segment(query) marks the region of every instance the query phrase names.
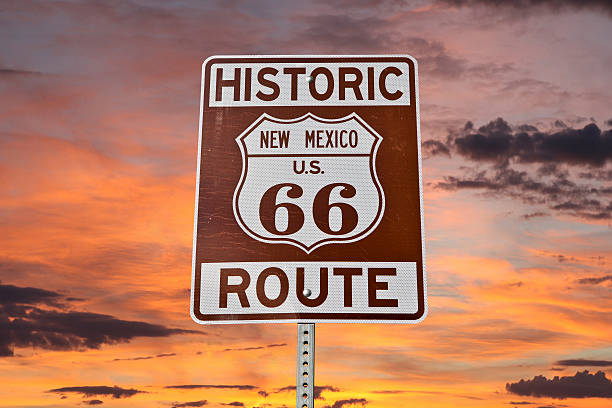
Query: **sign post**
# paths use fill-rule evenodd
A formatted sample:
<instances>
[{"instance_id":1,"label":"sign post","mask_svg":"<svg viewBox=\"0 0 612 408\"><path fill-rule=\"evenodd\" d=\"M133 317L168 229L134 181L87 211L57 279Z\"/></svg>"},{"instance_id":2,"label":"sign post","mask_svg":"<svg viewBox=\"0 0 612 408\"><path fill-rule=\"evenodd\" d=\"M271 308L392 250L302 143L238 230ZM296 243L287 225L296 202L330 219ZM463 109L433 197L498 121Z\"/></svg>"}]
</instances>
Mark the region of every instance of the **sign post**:
<instances>
[{"instance_id":1,"label":"sign post","mask_svg":"<svg viewBox=\"0 0 612 408\"><path fill-rule=\"evenodd\" d=\"M418 97L417 64L411 56L397 55L389 56L214 56L203 63L191 300L191 316L200 324L298 323L298 407L311 407L314 396L314 323L417 323L426 317L426 297Z\"/></svg>"},{"instance_id":2,"label":"sign post","mask_svg":"<svg viewBox=\"0 0 612 408\"><path fill-rule=\"evenodd\" d=\"M315 352L315 323L306 323L304 324L298 324L297 347L297 361L296 408L314 408L314 402Z\"/></svg>"}]
</instances>

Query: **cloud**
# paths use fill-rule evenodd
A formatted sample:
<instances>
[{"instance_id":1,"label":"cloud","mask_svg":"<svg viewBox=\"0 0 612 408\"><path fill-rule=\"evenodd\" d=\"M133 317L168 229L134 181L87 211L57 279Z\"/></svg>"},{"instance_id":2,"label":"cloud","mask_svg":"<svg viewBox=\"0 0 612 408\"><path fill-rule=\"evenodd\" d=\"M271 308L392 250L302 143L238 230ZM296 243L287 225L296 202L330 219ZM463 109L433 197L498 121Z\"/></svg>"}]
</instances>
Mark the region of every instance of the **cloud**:
<instances>
[{"instance_id":1,"label":"cloud","mask_svg":"<svg viewBox=\"0 0 612 408\"><path fill-rule=\"evenodd\" d=\"M410 54L418 60L420 74L424 73L441 78L456 78L469 70L473 75L481 75L488 67L482 66L469 67L467 60L453 56L442 42L424 38L404 35L401 28L395 29L397 23L376 15L365 15L355 16L344 13L334 14L326 14L322 13L315 15L295 15L290 18L295 24L295 33L282 43L281 48L293 49L296 44L308 43L309 49L314 49L319 52L332 54L343 53L362 53L366 52L379 53L383 50L410 50ZM489 69L501 69L495 65L487 64Z\"/></svg>"},{"instance_id":2,"label":"cloud","mask_svg":"<svg viewBox=\"0 0 612 408\"><path fill-rule=\"evenodd\" d=\"M313 394L315 399L323 399L322 395L323 391L338 392L341 390L339 388L328 385L320 386L316 386L315 384ZM296 386L292 385L294 386L287 386L273 390L275 391L272 392L277 393L289 391L294 391L296 390Z\"/></svg>"},{"instance_id":3,"label":"cloud","mask_svg":"<svg viewBox=\"0 0 612 408\"><path fill-rule=\"evenodd\" d=\"M596 277L578 279L576 282L580 284L593 284L593 285L605 282L607 281L612 282L612 275L604 275L606 276Z\"/></svg>"},{"instance_id":4,"label":"cloud","mask_svg":"<svg viewBox=\"0 0 612 408\"><path fill-rule=\"evenodd\" d=\"M306 15L293 17L294 22L304 26L291 40L293 42L298 40L302 42L306 41L310 44L316 44L321 47L329 49L353 49L357 45L369 50L380 49L390 44L391 38L386 29L385 20L374 16L357 17L346 14L319 14L314 16ZM359 27L362 29L356 31L354 27Z\"/></svg>"},{"instance_id":5,"label":"cloud","mask_svg":"<svg viewBox=\"0 0 612 408\"><path fill-rule=\"evenodd\" d=\"M612 17L612 3L608 0L517 0L513 1L499 0L437 0L441 3L460 7L467 6L471 7L480 5L498 8L502 8L518 10L522 10L530 8L541 8L556 12L568 10L581 10L585 9L597 11L605 11Z\"/></svg>"},{"instance_id":6,"label":"cloud","mask_svg":"<svg viewBox=\"0 0 612 408\"><path fill-rule=\"evenodd\" d=\"M84 397L101 396L111 396L116 399L123 398L128 398L140 393L145 393L145 391L141 391L133 388L127 389L116 386L111 387L109 386L74 386L72 387L67 387L52 389L46 392L55 393L81 393Z\"/></svg>"},{"instance_id":7,"label":"cloud","mask_svg":"<svg viewBox=\"0 0 612 408\"><path fill-rule=\"evenodd\" d=\"M463 130L452 136L448 142L459 154L472 161L485 161L499 163L503 163L509 160L515 160L521 163L551 163L556 164L563 163L571 165L601 167L612 160L612 130L602 131L596 124L590 123L580 130L567 127L560 130L547 132L537 131L513 130L507 122L501 118L497 119L475 130L469 121Z\"/></svg>"},{"instance_id":8,"label":"cloud","mask_svg":"<svg viewBox=\"0 0 612 408\"><path fill-rule=\"evenodd\" d=\"M475 168L463 167L463 175L450 175L433 185L438 188L448 190L470 189L479 190L490 195L504 196L519 199L528 204L545 204L551 210L590 220L604 220L612 218L612 189L605 181L612 180L612 172L601 168L612 162L612 130L602 131L594 124L590 124L581 129L574 129L561 124L547 132L539 130L533 126L520 126L513 128L502 117L476 129L470 121L461 129L451 130L445 142L430 140L423 142L429 155L446 155L457 154L476 166ZM595 171L590 184L579 181ZM528 219L545 214L542 210L523 218ZM585 168L589 173L581 172L576 176L574 168Z\"/></svg>"},{"instance_id":9,"label":"cloud","mask_svg":"<svg viewBox=\"0 0 612 408\"><path fill-rule=\"evenodd\" d=\"M604 170L590 169L590 171L588 172L583 172L579 173L579 177L584 179L595 180L607 181L612 180L612 170Z\"/></svg>"},{"instance_id":10,"label":"cloud","mask_svg":"<svg viewBox=\"0 0 612 408\"><path fill-rule=\"evenodd\" d=\"M341 408L350 406L354 406L365 407L368 403L368 401L364 398L350 398L352 399L347 399L335 401L332 405L327 405L326 408Z\"/></svg>"},{"instance_id":11,"label":"cloud","mask_svg":"<svg viewBox=\"0 0 612 408\"><path fill-rule=\"evenodd\" d=\"M427 156L444 155L450 157L450 149L443 143L439 141L430 139L423 142L422 147L424 152Z\"/></svg>"},{"instance_id":12,"label":"cloud","mask_svg":"<svg viewBox=\"0 0 612 408\"><path fill-rule=\"evenodd\" d=\"M103 401L96 399L92 399L94 400L87 400L83 402L87 405L102 405L103 403Z\"/></svg>"},{"instance_id":13,"label":"cloud","mask_svg":"<svg viewBox=\"0 0 612 408\"><path fill-rule=\"evenodd\" d=\"M208 404L208 400L202 400L198 401L195 401L179 403L173 403L172 408L194 407L200 407L204 406Z\"/></svg>"},{"instance_id":14,"label":"cloud","mask_svg":"<svg viewBox=\"0 0 612 408\"><path fill-rule=\"evenodd\" d=\"M336 0L332 6L340 9L344 9L348 7L355 8L363 8L368 9L376 7L385 6L390 6L394 5L399 6L405 6L405 0ZM314 3L325 5L330 5L329 1L323 0L315 0Z\"/></svg>"},{"instance_id":15,"label":"cloud","mask_svg":"<svg viewBox=\"0 0 612 408\"><path fill-rule=\"evenodd\" d=\"M260 390L259 392L258 390L258 395L259 395L265 398L269 396L269 393L268 392L264 390Z\"/></svg>"},{"instance_id":16,"label":"cloud","mask_svg":"<svg viewBox=\"0 0 612 408\"><path fill-rule=\"evenodd\" d=\"M555 377L550 380L543 376L536 376L530 380L525 380L521 379L519 382L506 384L506 390L512 393L523 396L548 397L560 399L571 398L587 398L591 397L612 398L612 383L601 370L592 375L586 370L582 372L578 372L573 376Z\"/></svg>"},{"instance_id":17,"label":"cloud","mask_svg":"<svg viewBox=\"0 0 612 408\"><path fill-rule=\"evenodd\" d=\"M529 220L535 218L541 217L545 217L549 215L548 213L540 211L535 212L522 215L522 218L526 220Z\"/></svg>"},{"instance_id":18,"label":"cloud","mask_svg":"<svg viewBox=\"0 0 612 408\"><path fill-rule=\"evenodd\" d=\"M459 190L463 189L480 190L494 196L499 195L519 199L528 204L547 204L552 211L567 213L580 218L598 220L611 219L612 210L612 202L601 201L611 195L612 191L609 187L596 187L577 184L565 176L560 176L548 181L542 180L529 175L528 171L518 171L510 168L502 167L473 173L466 172L463 176L446 176L443 181L436 183L435 187L446 190Z\"/></svg>"},{"instance_id":19,"label":"cloud","mask_svg":"<svg viewBox=\"0 0 612 408\"><path fill-rule=\"evenodd\" d=\"M31 287L20 287L12 285L4 285L0 284L0 307L9 307L15 305L44 304L54 306L58 306L63 297L61 294L47 290Z\"/></svg>"},{"instance_id":20,"label":"cloud","mask_svg":"<svg viewBox=\"0 0 612 408\"><path fill-rule=\"evenodd\" d=\"M35 71L24 70L20 69L0 68L0 79L4 77L12 77L19 76L40 75L45 75L44 73Z\"/></svg>"},{"instance_id":21,"label":"cloud","mask_svg":"<svg viewBox=\"0 0 612 408\"><path fill-rule=\"evenodd\" d=\"M55 292L37 288L0 284L0 332L4 333L0 338L0 356L14 356L14 347L35 347L54 350L71 350L96 349L105 344L112 344L127 342L136 337L166 337L177 334L200 333L196 331L170 328L160 325L137 321L122 320L109 315L71 310L66 310L71 299Z\"/></svg>"},{"instance_id":22,"label":"cloud","mask_svg":"<svg viewBox=\"0 0 612 408\"><path fill-rule=\"evenodd\" d=\"M233 351L246 351L259 350L263 349L270 348L282 347L287 346L287 343L280 343L276 344L271 344L263 346L257 346L241 348L227 348L223 350L224 352Z\"/></svg>"},{"instance_id":23,"label":"cloud","mask_svg":"<svg viewBox=\"0 0 612 408\"><path fill-rule=\"evenodd\" d=\"M246 405L243 402L235 401L228 403L223 403L220 405L230 406L239 407L243 407Z\"/></svg>"},{"instance_id":24,"label":"cloud","mask_svg":"<svg viewBox=\"0 0 612 408\"><path fill-rule=\"evenodd\" d=\"M612 361L606 360L598 360L576 359L570 359L566 360L561 360L556 362L555 365L568 366L594 366L607 367L612 366Z\"/></svg>"},{"instance_id":25,"label":"cloud","mask_svg":"<svg viewBox=\"0 0 612 408\"><path fill-rule=\"evenodd\" d=\"M176 356L176 353L162 353L154 356L144 356L140 357L124 358L116 358L111 361L129 361L148 360L158 358L169 357Z\"/></svg>"},{"instance_id":26,"label":"cloud","mask_svg":"<svg viewBox=\"0 0 612 408\"><path fill-rule=\"evenodd\" d=\"M253 390L259 388L259 387L251 385L222 385L200 384L186 384L184 385L173 385L163 387L169 389L226 389L247 390Z\"/></svg>"}]
</instances>

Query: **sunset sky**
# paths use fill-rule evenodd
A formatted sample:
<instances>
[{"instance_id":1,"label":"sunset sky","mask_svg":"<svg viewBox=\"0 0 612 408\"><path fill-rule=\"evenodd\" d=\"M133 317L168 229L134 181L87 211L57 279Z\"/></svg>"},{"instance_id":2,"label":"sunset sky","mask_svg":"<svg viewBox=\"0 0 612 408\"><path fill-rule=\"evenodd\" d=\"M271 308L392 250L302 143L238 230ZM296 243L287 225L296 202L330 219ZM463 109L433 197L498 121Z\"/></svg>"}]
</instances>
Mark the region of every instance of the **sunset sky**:
<instances>
[{"instance_id":1,"label":"sunset sky","mask_svg":"<svg viewBox=\"0 0 612 408\"><path fill-rule=\"evenodd\" d=\"M265 54L412 54L419 62L419 76L429 316L419 325L317 324L316 406L330 408L475 407L592 408L612 406L612 3L608 0L316 0L312 1L100 0L0 0L0 384L0 408L119 407L292 407L295 403L295 324L197 326L189 314L201 64L210 55Z\"/></svg>"}]
</instances>

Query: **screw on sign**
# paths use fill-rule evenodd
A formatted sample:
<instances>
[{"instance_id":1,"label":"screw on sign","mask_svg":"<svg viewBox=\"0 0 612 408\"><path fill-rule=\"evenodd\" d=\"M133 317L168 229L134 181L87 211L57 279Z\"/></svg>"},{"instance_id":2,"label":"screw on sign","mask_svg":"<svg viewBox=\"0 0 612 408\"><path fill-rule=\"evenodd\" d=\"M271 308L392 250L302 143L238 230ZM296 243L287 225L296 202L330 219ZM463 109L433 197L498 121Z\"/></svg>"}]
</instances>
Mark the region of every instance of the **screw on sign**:
<instances>
[{"instance_id":1,"label":"screw on sign","mask_svg":"<svg viewBox=\"0 0 612 408\"><path fill-rule=\"evenodd\" d=\"M298 323L297 407L313 407L314 394L314 324L319 322L416 323L426 317L426 305L417 68L414 58L407 56L215 56L203 63L193 261L191 315L200 324Z\"/></svg>"}]
</instances>

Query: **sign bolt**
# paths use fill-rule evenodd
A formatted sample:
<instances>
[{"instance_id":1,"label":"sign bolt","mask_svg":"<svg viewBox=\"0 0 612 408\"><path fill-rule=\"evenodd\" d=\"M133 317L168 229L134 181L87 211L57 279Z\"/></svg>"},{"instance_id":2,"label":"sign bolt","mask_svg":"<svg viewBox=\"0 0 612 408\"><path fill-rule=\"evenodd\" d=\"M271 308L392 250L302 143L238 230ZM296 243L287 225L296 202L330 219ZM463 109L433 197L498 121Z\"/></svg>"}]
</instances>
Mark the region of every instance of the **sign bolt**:
<instances>
[{"instance_id":1,"label":"sign bolt","mask_svg":"<svg viewBox=\"0 0 612 408\"><path fill-rule=\"evenodd\" d=\"M312 292L310 289L304 289L303 294L307 298L311 296Z\"/></svg>"}]
</instances>

